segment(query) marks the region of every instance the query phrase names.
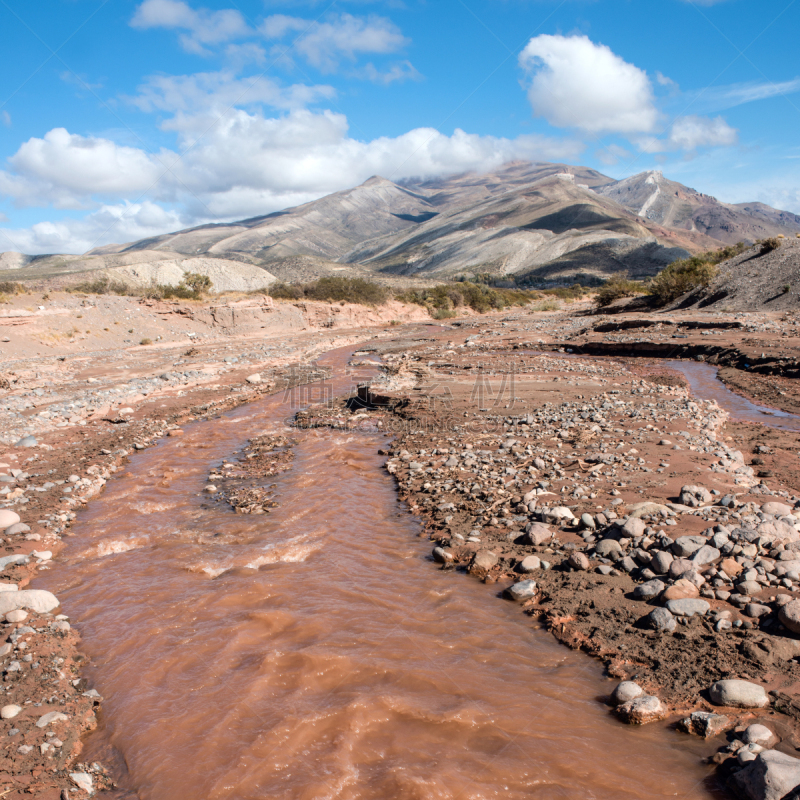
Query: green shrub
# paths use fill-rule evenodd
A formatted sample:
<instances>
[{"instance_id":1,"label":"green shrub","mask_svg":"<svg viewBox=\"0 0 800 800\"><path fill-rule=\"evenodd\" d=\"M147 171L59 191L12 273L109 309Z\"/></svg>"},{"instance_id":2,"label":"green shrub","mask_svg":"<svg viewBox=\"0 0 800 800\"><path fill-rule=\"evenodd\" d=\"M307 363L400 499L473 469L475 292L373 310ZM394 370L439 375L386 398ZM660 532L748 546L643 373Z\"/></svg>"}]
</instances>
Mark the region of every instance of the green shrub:
<instances>
[{"instance_id":1,"label":"green shrub","mask_svg":"<svg viewBox=\"0 0 800 800\"><path fill-rule=\"evenodd\" d=\"M650 294L657 306L663 306L677 299L686 293L702 287L708 286L719 273L719 268L716 263L704 260L703 256L697 256L674 262L663 270L654 278L649 287Z\"/></svg>"},{"instance_id":2,"label":"green shrub","mask_svg":"<svg viewBox=\"0 0 800 800\"><path fill-rule=\"evenodd\" d=\"M535 312L542 312L557 311L561 308L558 302L550 300L538 304L534 306L532 310Z\"/></svg>"},{"instance_id":3,"label":"green shrub","mask_svg":"<svg viewBox=\"0 0 800 800\"><path fill-rule=\"evenodd\" d=\"M13 295L20 294L25 292L25 287L20 283L9 281L2 281L0 284L0 294L9 295Z\"/></svg>"},{"instance_id":4,"label":"green shrub","mask_svg":"<svg viewBox=\"0 0 800 800\"><path fill-rule=\"evenodd\" d=\"M765 255L779 248L782 243L781 238L773 237L759 241L760 247L759 255Z\"/></svg>"},{"instance_id":5,"label":"green shrub","mask_svg":"<svg viewBox=\"0 0 800 800\"><path fill-rule=\"evenodd\" d=\"M644 293L645 289L641 282L628 279L626 275L618 275L607 280L600 288L595 297L595 301L598 307L606 307L610 305L615 301L619 299Z\"/></svg>"},{"instance_id":6,"label":"green shrub","mask_svg":"<svg viewBox=\"0 0 800 800\"><path fill-rule=\"evenodd\" d=\"M441 284L436 287L412 289L397 294L395 298L403 302L426 306L432 315L439 310L450 311L459 307L466 306L479 313L528 304L534 295L524 290L494 288L484 284L478 284L465 281L455 284Z\"/></svg>"},{"instance_id":7,"label":"green shrub","mask_svg":"<svg viewBox=\"0 0 800 800\"><path fill-rule=\"evenodd\" d=\"M67 288L67 292L76 292L88 294L113 294L122 296L135 294L135 290L126 283L119 281L113 281L106 276L104 276L90 281L86 281Z\"/></svg>"},{"instance_id":8,"label":"green shrub","mask_svg":"<svg viewBox=\"0 0 800 800\"><path fill-rule=\"evenodd\" d=\"M587 290L581 284L575 283L569 287L558 287L542 290L542 294L551 295L565 301L582 299L587 293Z\"/></svg>"},{"instance_id":9,"label":"green shrub","mask_svg":"<svg viewBox=\"0 0 800 800\"><path fill-rule=\"evenodd\" d=\"M343 303L347 302L371 306L382 305L389 299L390 294L387 288L379 284L359 278L350 278L333 276L321 278L315 282L306 284L289 284L282 282L276 283L269 287L268 292L270 296L276 299L291 300L307 299L311 300Z\"/></svg>"},{"instance_id":10,"label":"green shrub","mask_svg":"<svg viewBox=\"0 0 800 800\"><path fill-rule=\"evenodd\" d=\"M451 319L457 316L456 312L451 309L442 308L438 309L435 309L431 316L437 320Z\"/></svg>"},{"instance_id":11,"label":"green shrub","mask_svg":"<svg viewBox=\"0 0 800 800\"><path fill-rule=\"evenodd\" d=\"M180 283L187 287L196 294L200 294L210 292L212 288L212 282L209 276L198 273L187 272Z\"/></svg>"},{"instance_id":12,"label":"green shrub","mask_svg":"<svg viewBox=\"0 0 800 800\"><path fill-rule=\"evenodd\" d=\"M782 286L782 293L784 294L788 294L791 290L791 286L789 284Z\"/></svg>"}]
</instances>

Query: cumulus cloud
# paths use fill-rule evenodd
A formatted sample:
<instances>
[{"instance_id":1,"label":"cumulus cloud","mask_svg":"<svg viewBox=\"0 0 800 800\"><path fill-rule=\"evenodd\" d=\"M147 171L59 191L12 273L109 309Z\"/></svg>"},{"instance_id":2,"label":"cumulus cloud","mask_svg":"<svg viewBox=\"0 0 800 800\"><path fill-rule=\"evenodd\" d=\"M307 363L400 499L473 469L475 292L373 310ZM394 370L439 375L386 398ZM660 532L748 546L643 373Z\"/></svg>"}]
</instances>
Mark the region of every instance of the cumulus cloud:
<instances>
[{"instance_id":1,"label":"cumulus cloud","mask_svg":"<svg viewBox=\"0 0 800 800\"><path fill-rule=\"evenodd\" d=\"M531 39L518 58L520 64L530 76L528 95L535 116L542 117L556 127L576 128L591 134L613 133L638 134L653 131L658 120L651 83L645 71L626 62L604 45L596 44L585 36L540 35Z\"/></svg>"},{"instance_id":2,"label":"cumulus cloud","mask_svg":"<svg viewBox=\"0 0 800 800\"><path fill-rule=\"evenodd\" d=\"M180 41L185 50L200 55L209 55L207 45L220 44L252 33L238 10L228 9L213 11L206 9L195 10L181 0L145 0L136 10L130 24L133 28L144 29L156 28L173 29L187 31L180 36Z\"/></svg>"},{"instance_id":3,"label":"cumulus cloud","mask_svg":"<svg viewBox=\"0 0 800 800\"><path fill-rule=\"evenodd\" d=\"M676 118L671 127L667 139L660 139L654 136L650 137L641 137L635 141L640 150L650 153L657 153L678 150L693 151L702 147L722 147L734 145L738 140L738 131L730 126L722 117L713 118L698 116L685 116Z\"/></svg>"},{"instance_id":4,"label":"cumulus cloud","mask_svg":"<svg viewBox=\"0 0 800 800\"><path fill-rule=\"evenodd\" d=\"M267 39L280 40L290 34L298 36L290 48L315 67L326 72L334 71L343 59L354 61L357 55L362 53L387 54L396 52L408 45L409 41L391 20L380 16L358 17L345 13L320 21L309 20L285 15L274 15L267 18L260 27L261 32Z\"/></svg>"},{"instance_id":5,"label":"cumulus cloud","mask_svg":"<svg viewBox=\"0 0 800 800\"><path fill-rule=\"evenodd\" d=\"M444 175L471 170L488 171L514 159L545 160L574 160L583 148L577 141L531 136L510 139L472 134L457 129L451 136L423 127L399 136L360 141L349 136L346 117L330 111L295 110L275 119L238 109L208 129L206 117L186 114L172 120L184 157L164 150L156 156L105 140L74 136L61 128L25 143L11 160L12 172L0 173L0 189L20 202L50 203L71 198L75 204L86 204L102 190L126 200L132 208L160 202L181 209L167 224L150 226L159 232L201 222L255 216L312 200L334 191L351 187L378 173L390 179ZM57 223L13 235L24 239L26 252L82 252L96 229L96 213L112 214L127 206L108 203L82 221ZM137 235L121 234L119 224L98 238L97 244L129 240Z\"/></svg>"},{"instance_id":6,"label":"cumulus cloud","mask_svg":"<svg viewBox=\"0 0 800 800\"><path fill-rule=\"evenodd\" d=\"M30 254L71 252L83 253L103 243L133 241L182 227L186 223L177 212L165 209L153 202L148 201L135 204L104 205L81 219L68 219L52 222L42 222L25 229L0 228L0 250L13 250Z\"/></svg>"}]
</instances>

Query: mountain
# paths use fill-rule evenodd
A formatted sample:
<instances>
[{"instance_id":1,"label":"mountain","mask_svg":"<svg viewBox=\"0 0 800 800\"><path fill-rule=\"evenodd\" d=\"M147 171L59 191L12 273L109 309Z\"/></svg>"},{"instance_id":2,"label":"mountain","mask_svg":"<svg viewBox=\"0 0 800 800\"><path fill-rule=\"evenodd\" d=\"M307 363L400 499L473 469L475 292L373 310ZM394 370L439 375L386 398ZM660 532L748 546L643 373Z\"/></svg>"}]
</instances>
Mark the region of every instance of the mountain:
<instances>
[{"instance_id":1,"label":"mountain","mask_svg":"<svg viewBox=\"0 0 800 800\"><path fill-rule=\"evenodd\" d=\"M393 182L376 175L361 185L294 208L233 223L204 225L131 243L96 248L83 256L0 256L0 279L14 269L14 279L62 277L92 270L138 284L184 271L212 271L216 289L253 284L253 268L266 271L265 280L309 280L324 274L375 275L387 281L449 278L480 273L511 277L522 284L575 281L594 283L622 270L637 278L653 275L672 260L735 241L800 232L800 217L757 203L728 205L651 172L616 181L592 169L561 164L512 162L489 174L469 173L437 179Z\"/></svg>"},{"instance_id":2,"label":"mountain","mask_svg":"<svg viewBox=\"0 0 800 800\"><path fill-rule=\"evenodd\" d=\"M800 216L759 203L728 204L667 179L658 171L650 171L599 187L597 191L645 219L673 229L698 232L724 243L733 244L743 240L753 241L778 235L795 235L800 229Z\"/></svg>"}]
</instances>

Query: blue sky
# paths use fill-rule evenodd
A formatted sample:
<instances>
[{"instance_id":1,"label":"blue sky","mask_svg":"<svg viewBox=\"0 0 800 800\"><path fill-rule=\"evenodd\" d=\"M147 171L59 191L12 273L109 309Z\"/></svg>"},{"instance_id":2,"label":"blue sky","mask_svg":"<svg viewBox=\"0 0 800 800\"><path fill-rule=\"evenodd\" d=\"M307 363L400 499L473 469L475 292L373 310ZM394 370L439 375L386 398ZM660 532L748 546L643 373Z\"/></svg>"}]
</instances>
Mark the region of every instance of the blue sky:
<instances>
[{"instance_id":1,"label":"blue sky","mask_svg":"<svg viewBox=\"0 0 800 800\"><path fill-rule=\"evenodd\" d=\"M376 173L392 179L491 170L515 158L585 164L617 178L651 169L730 203L757 200L800 213L800 70L795 39L800 20L800 2L592 0L204 0L40 0L1 0L4 81L0 94L0 251L76 252L210 221L219 222L267 213L355 185Z\"/></svg>"}]
</instances>

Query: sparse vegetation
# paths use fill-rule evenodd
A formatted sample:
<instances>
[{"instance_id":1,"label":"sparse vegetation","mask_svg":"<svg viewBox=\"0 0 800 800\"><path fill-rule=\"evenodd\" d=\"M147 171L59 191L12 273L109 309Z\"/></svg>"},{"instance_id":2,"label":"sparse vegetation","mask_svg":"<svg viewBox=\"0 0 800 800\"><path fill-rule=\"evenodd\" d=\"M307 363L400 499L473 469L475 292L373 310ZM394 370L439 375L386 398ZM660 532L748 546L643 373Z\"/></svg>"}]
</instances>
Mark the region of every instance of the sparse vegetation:
<instances>
[{"instance_id":1,"label":"sparse vegetation","mask_svg":"<svg viewBox=\"0 0 800 800\"><path fill-rule=\"evenodd\" d=\"M655 304L662 307L688 292L709 285L719 272L718 264L737 256L748 250L750 246L745 241L714 251L710 251L671 263L651 281L648 288Z\"/></svg>"},{"instance_id":2,"label":"sparse vegetation","mask_svg":"<svg viewBox=\"0 0 800 800\"><path fill-rule=\"evenodd\" d=\"M208 276L197 273L186 273L180 283L176 286L153 282L148 286L144 288L133 286L121 281L116 281L105 276L73 285L66 290L70 292L101 295L112 294L120 296L141 296L146 298L159 300L173 298L195 300L201 299L203 295L211 291L213 285L211 280Z\"/></svg>"},{"instance_id":3,"label":"sparse vegetation","mask_svg":"<svg viewBox=\"0 0 800 800\"><path fill-rule=\"evenodd\" d=\"M784 237L772 237L759 241L760 247L759 255L763 256L779 248L782 244L781 239Z\"/></svg>"},{"instance_id":4,"label":"sparse vegetation","mask_svg":"<svg viewBox=\"0 0 800 800\"><path fill-rule=\"evenodd\" d=\"M508 307L526 305L533 299L531 293L522 290L493 288L487 285L467 282L460 282L456 284L443 284L430 288L411 289L395 295L399 301L425 306L433 316L440 311L451 311L460 307L468 307L481 314L493 310L501 310Z\"/></svg>"},{"instance_id":5,"label":"sparse vegetation","mask_svg":"<svg viewBox=\"0 0 800 800\"><path fill-rule=\"evenodd\" d=\"M25 287L20 283L9 281L2 281L0 284L0 295L15 295L25 293Z\"/></svg>"},{"instance_id":6,"label":"sparse vegetation","mask_svg":"<svg viewBox=\"0 0 800 800\"><path fill-rule=\"evenodd\" d=\"M782 293L784 294L788 294L791 290L791 285L787 284L782 287Z\"/></svg>"},{"instance_id":7,"label":"sparse vegetation","mask_svg":"<svg viewBox=\"0 0 800 800\"><path fill-rule=\"evenodd\" d=\"M127 284L121 281L114 281L105 276L90 281L86 281L67 288L65 291L88 294L113 294L121 296L132 295L136 292Z\"/></svg>"},{"instance_id":8,"label":"sparse vegetation","mask_svg":"<svg viewBox=\"0 0 800 800\"><path fill-rule=\"evenodd\" d=\"M598 307L603 308L608 306L618 299L635 296L646 292L645 285L638 281L631 280L625 275L619 275L611 278L602 285L595 296L595 301Z\"/></svg>"},{"instance_id":9,"label":"sparse vegetation","mask_svg":"<svg viewBox=\"0 0 800 800\"><path fill-rule=\"evenodd\" d=\"M574 283L571 287L558 287L541 290L542 294L554 296L563 301L569 301L578 300L584 297L589 292L585 287L578 283Z\"/></svg>"},{"instance_id":10,"label":"sparse vegetation","mask_svg":"<svg viewBox=\"0 0 800 800\"><path fill-rule=\"evenodd\" d=\"M214 286L209 276L198 273L193 273L189 272L185 274L181 284L187 287L198 295L210 292Z\"/></svg>"},{"instance_id":11,"label":"sparse vegetation","mask_svg":"<svg viewBox=\"0 0 800 800\"><path fill-rule=\"evenodd\" d=\"M151 345L153 343L152 339L151 339L147 337L141 339L139 344L143 346Z\"/></svg>"},{"instance_id":12,"label":"sparse vegetation","mask_svg":"<svg viewBox=\"0 0 800 800\"><path fill-rule=\"evenodd\" d=\"M315 282L303 284L288 284L281 282L273 284L268 291L269 295L275 299L292 300L304 299L335 303L354 303L371 306L384 304L391 297L388 289L380 284L359 278L351 278L331 276L321 278Z\"/></svg>"}]
</instances>

